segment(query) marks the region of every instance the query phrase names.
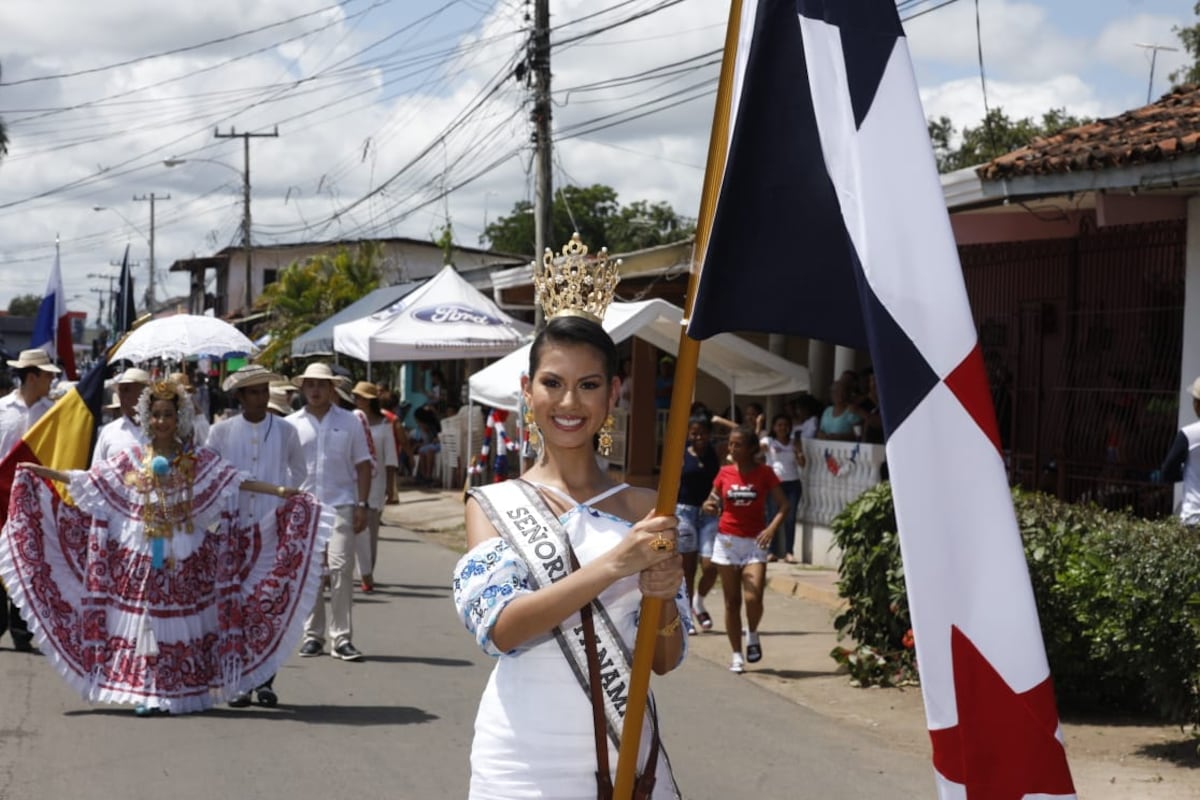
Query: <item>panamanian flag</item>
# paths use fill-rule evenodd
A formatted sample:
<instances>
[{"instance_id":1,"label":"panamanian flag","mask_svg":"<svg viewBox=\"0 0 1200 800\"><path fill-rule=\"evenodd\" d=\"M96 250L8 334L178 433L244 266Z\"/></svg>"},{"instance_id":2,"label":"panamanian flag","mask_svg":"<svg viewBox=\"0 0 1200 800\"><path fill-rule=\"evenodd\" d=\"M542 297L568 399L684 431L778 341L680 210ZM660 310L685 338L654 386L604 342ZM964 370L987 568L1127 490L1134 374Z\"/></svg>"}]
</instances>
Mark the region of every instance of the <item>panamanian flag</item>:
<instances>
[{"instance_id":1,"label":"panamanian flag","mask_svg":"<svg viewBox=\"0 0 1200 800\"><path fill-rule=\"evenodd\" d=\"M67 315L66 303L61 274L60 259L56 250L55 260L48 279L47 289L37 313L31 340L31 347L44 349L53 358L57 357L69 379L73 380L77 379L69 317Z\"/></svg>"},{"instance_id":2,"label":"panamanian flag","mask_svg":"<svg viewBox=\"0 0 1200 800\"><path fill-rule=\"evenodd\" d=\"M745 0L740 16L728 151L688 332L696 339L731 330L767 330L795 334L869 350L875 369L939 798L946 800L1003 800L1074 797L1038 617L1006 480L994 410L903 30L892 0Z\"/></svg>"}]
</instances>

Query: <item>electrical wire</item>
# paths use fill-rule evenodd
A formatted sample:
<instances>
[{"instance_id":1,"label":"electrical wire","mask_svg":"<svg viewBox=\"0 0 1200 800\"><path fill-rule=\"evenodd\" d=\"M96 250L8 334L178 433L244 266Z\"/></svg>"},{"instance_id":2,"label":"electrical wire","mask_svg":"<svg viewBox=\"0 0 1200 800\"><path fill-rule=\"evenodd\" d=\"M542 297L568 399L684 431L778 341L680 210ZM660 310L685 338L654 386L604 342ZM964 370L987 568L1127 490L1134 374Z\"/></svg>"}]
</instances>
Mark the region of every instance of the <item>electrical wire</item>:
<instances>
[{"instance_id":1,"label":"electrical wire","mask_svg":"<svg viewBox=\"0 0 1200 800\"><path fill-rule=\"evenodd\" d=\"M331 213L293 226L256 224L255 233L272 238L338 227L366 231L392 226L531 149L517 129L512 129L525 104L512 96L512 81L523 54L515 51L493 70L492 76L453 118L415 155L371 189L347 201L336 201L337 184L392 136L401 135L409 127L400 121L368 133L317 179L314 195L328 194L334 202ZM167 100L149 101L143 94L162 83L91 101L109 108L133 108L153 102L175 104L179 114L168 109L162 125L204 125L205 129L252 109L263 111L286 101L301 104L275 118L314 127L342 120L349 113L372 106L370 89L354 90L356 82L382 72L381 95L392 96L414 77L429 76L427 86L446 86L456 63L464 72L472 59L518 34L517 30L440 50L379 52L400 38L400 30L390 31L358 51L293 80L205 93L181 93ZM715 49L684 59L615 78L593 81L554 91L555 101L572 102L572 94L601 94L629 86L635 91L611 102L652 94L646 101L576 121L555 132L555 140L584 139L600 131L627 124L712 95L716 77L673 88L672 83L720 63ZM647 6L634 0L627 0L562 23L551 30L578 31L554 43L560 51L680 4L686 0L662 0ZM183 143L195 133L189 133L112 166L29 197L0 204L0 209L8 209L117 180L161 165L144 162ZM59 126L63 137L47 147L83 146L114 137L116 126L105 121L100 125L83 122ZM900 0L896 7L913 18L949 5L956 0ZM503 146L484 147L475 132L491 118L492 130L510 131ZM432 164L430 155L459 136L465 138L439 168ZM586 30L577 30L586 21L620 11L628 13ZM88 106L76 105L62 108L36 110L36 114L74 113ZM302 33L295 39L313 47L318 30ZM353 222L350 217L370 208L372 222ZM486 13L495 10L464 0L463 6ZM633 153L637 151L607 142L594 142ZM211 152L211 144L184 153ZM525 168L528 195L532 170ZM363 14L388 0L381 0L357 14ZM432 91L417 102L431 103ZM174 83L199 73L171 78ZM575 104L600 102L575 98ZM236 58L220 63L228 67Z\"/></svg>"},{"instance_id":2,"label":"electrical wire","mask_svg":"<svg viewBox=\"0 0 1200 800\"><path fill-rule=\"evenodd\" d=\"M215 39L108 64L102 66L69 72L37 76L13 81L0 81L0 87L11 87L53 80L58 80L94 74L141 63L173 55L181 54L235 41L242 38L283 26L348 5L359 0L345 0L345 3L338 3L273 23ZM392 0L376 0L374 7Z\"/></svg>"}]
</instances>

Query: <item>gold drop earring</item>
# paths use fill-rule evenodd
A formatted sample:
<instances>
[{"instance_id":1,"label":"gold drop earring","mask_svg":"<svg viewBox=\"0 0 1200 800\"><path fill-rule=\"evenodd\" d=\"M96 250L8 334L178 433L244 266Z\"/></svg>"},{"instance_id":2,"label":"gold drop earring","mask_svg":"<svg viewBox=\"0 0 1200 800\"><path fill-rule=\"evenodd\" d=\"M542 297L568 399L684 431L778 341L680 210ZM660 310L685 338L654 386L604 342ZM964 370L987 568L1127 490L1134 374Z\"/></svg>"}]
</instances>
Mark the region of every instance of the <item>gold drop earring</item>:
<instances>
[{"instance_id":1,"label":"gold drop earring","mask_svg":"<svg viewBox=\"0 0 1200 800\"><path fill-rule=\"evenodd\" d=\"M613 447L613 438L612 434L615 426L615 421L611 413L610 413L605 420L599 432L598 445L598 450L601 455L606 457L610 455Z\"/></svg>"},{"instance_id":2,"label":"gold drop earring","mask_svg":"<svg viewBox=\"0 0 1200 800\"><path fill-rule=\"evenodd\" d=\"M541 435L536 422L532 410L527 408L524 413L523 419L530 446L536 449L540 446Z\"/></svg>"}]
</instances>

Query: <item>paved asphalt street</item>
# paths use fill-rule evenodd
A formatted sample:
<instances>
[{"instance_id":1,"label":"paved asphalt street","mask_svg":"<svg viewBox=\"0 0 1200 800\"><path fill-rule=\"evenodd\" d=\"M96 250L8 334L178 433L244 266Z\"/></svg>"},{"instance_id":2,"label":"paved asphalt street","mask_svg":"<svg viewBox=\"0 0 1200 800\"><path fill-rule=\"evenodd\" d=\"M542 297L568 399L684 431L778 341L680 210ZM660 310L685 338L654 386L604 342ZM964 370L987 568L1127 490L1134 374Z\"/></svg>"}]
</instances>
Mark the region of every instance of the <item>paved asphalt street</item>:
<instances>
[{"instance_id":1,"label":"paved asphalt street","mask_svg":"<svg viewBox=\"0 0 1200 800\"><path fill-rule=\"evenodd\" d=\"M46 797L195 800L214 797L313 800L347 797L412 798L462 798L467 794L469 749L475 705L492 665L456 621L447 586L456 553L398 528L384 528L380 551L379 591L355 598L355 642L368 656L363 663L344 663L329 657L289 660L276 681L282 704L276 709L222 707L204 715L138 719L128 707L90 706L71 693L43 657L13 652L7 636L0 645L0 800L39 800ZM679 672L654 682L663 720L665 741L686 798L700 800L799 798L929 797L932 790L930 767L923 757L891 747L882 738L800 707L702 658L692 658Z\"/></svg>"}]
</instances>

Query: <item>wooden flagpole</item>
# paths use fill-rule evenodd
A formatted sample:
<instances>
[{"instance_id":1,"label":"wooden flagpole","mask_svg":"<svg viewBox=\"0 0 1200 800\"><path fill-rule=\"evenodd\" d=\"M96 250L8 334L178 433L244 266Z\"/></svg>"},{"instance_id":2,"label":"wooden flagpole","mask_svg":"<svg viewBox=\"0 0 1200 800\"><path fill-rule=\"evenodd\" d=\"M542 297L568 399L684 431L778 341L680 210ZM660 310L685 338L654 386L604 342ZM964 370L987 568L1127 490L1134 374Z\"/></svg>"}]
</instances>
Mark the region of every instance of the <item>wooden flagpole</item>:
<instances>
[{"instance_id":1,"label":"wooden flagpole","mask_svg":"<svg viewBox=\"0 0 1200 800\"><path fill-rule=\"evenodd\" d=\"M687 336L686 327L692 312L702 258L706 250L723 175L728 146L734 75L742 0L731 0L730 10L695 240L676 363L673 388L660 466L656 515L672 515L675 509L701 343ZM615 800L632 800L641 734L645 716L651 668L657 641L663 600L643 598L631 669L631 679L620 744L614 793Z\"/></svg>"}]
</instances>

